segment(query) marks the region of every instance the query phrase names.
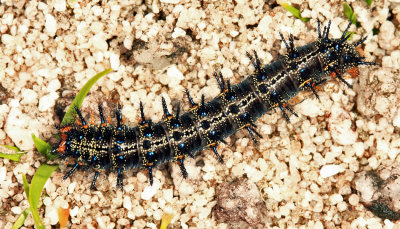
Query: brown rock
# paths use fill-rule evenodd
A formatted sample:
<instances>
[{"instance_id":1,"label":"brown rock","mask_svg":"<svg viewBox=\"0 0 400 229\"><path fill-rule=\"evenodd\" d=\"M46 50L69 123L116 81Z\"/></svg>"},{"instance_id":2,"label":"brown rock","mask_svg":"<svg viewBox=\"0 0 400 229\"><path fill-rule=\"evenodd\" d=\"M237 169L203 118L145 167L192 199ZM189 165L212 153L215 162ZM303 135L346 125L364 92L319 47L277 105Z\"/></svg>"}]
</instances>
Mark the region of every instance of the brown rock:
<instances>
[{"instance_id":1,"label":"brown rock","mask_svg":"<svg viewBox=\"0 0 400 229\"><path fill-rule=\"evenodd\" d=\"M245 178L242 178L231 183L223 183L216 187L216 197L217 203L214 209L214 213L217 220L228 224L233 228L263 228L267 227L267 209L256 185Z\"/></svg>"}]
</instances>

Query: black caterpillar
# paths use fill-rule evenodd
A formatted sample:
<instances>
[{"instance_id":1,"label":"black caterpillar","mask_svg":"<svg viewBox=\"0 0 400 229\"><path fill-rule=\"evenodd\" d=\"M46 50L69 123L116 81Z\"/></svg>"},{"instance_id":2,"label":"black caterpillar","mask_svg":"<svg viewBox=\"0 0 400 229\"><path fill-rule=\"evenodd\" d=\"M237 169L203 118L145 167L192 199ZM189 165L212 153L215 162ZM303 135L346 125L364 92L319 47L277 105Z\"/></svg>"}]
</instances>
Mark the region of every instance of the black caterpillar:
<instances>
[{"instance_id":1,"label":"black caterpillar","mask_svg":"<svg viewBox=\"0 0 400 229\"><path fill-rule=\"evenodd\" d=\"M194 157L196 152L207 148L212 150L222 164L223 160L217 151L217 144L225 143L224 139L242 129L246 129L255 143L257 143L255 136L262 137L256 130L255 122L260 116L278 106L285 118L289 122L285 109L298 116L286 103L301 91L309 89L319 98L314 87L326 81L327 76L333 73L345 85L350 86L342 77L343 72L359 65L374 65L374 62L365 62L355 48L366 40L366 36L353 44L346 43L351 34L346 34L351 25L350 22L339 39L328 39L330 21L321 34L320 25L318 20L318 40L314 42L301 47L295 48L292 35L289 36L289 45L280 34L288 53L270 64L262 67L255 51L254 58L248 53L246 53L255 69L254 73L241 82L235 85L230 85L229 81L225 82L221 74L214 74L221 91L219 95L212 100L206 103L203 95L200 104L195 103L186 89L186 93L192 109L180 115L180 108L174 115L169 112L164 97L162 103L164 114L161 122L155 123L145 118L142 102L140 105L141 119L138 126L130 127L123 124L120 105L116 111L117 126L105 123L102 106L98 107L101 120L101 125L95 125L93 120L88 124L83 117L79 109L75 108L77 115L76 124L71 124L60 128L61 141L53 153L57 153L64 157L72 157L75 162L72 169L67 172L64 179L70 176L80 166L86 170L92 167L96 170L90 187L93 189L100 170L112 170L117 172L117 185L123 190L123 171L134 168L145 168L148 172L151 185L153 182L152 171L158 164L169 161L177 162L185 179L188 175L184 165L184 160L186 156Z\"/></svg>"}]
</instances>

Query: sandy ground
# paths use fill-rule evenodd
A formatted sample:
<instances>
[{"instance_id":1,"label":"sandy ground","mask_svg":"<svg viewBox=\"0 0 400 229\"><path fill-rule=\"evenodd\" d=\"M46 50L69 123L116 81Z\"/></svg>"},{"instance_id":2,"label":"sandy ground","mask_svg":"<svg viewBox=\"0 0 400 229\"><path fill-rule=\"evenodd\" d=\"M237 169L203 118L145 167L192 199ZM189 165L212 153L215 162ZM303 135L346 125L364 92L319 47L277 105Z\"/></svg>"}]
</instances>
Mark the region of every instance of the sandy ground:
<instances>
[{"instance_id":1,"label":"sandy ground","mask_svg":"<svg viewBox=\"0 0 400 229\"><path fill-rule=\"evenodd\" d=\"M360 67L358 77L348 79L353 89L335 81L328 82L319 90L320 101L308 95L293 107L300 117L290 116L291 124L287 123L279 111L273 111L263 117L256 123L262 136L259 145L252 143L247 133L240 132L226 140L229 144L218 146L226 164L220 164L210 150L205 150L194 159L187 159L185 163L190 178L183 180L178 166L172 163L158 168L154 174L155 184L150 186L145 172L125 172L124 193L115 188L116 174L102 172L97 183L97 191L89 190L93 172L84 175L80 170L63 182L62 177L66 170L63 161L55 161L61 165L45 186L41 216L47 228L55 227L58 223L57 208L71 206L70 228L158 228L163 214L174 214L170 228L302 228L393 228L397 222L379 219L366 209L351 184L357 173L376 169L383 163L399 162L400 142L399 77L400 55L400 3L393 1L375 1L370 8L362 1L348 1L356 12L360 27L352 26L353 41L367 34L368 38L360 50L367 60L378 63L377 67ZM203 93L208 101L218 94L218 84L212 76L214 71L221 71L227 80L237 84L254 70L245 52L255 50L264 64L268 64L286 51L280 40L279 31L286 37L293 33L297 47L317 39L317 18L326 25L328 20L333 20L329 36L339 38L348 23L342 9L341 1L292 1L302 12L302 16L312 18L305 24L273 1L254 0L220 1L149 0L99 2L82 0L72 1L71 6L63 0L42 2L21 0L17 1L7 0L0 3L0 144L14 144L27 153L18 163L0 158L0 228L10 228L20 214L28 205L23 189L21 174L26 173L29 180L45 158L37 153L32 142L31 132L45 140L52 140L57 131L54 125L60 123L60 116L86 81L99 72L111 67L116 71L104 77L92 88L83 105L82 112L87 114L96 109L98 103L103 103L107 112L114 110L117 102L123 106L122 113L130 125L137 125L139 100L144 102L147 117L157 122L162 115L161 96L165 97L171 110L180 103L185 111L189 108L183 90L187 88L198 102ZM33 219L29 216L25 223L26 228L33 228ZM380 30L376 36L372 34L373 28Z\"/></svg>"}]
</instances>

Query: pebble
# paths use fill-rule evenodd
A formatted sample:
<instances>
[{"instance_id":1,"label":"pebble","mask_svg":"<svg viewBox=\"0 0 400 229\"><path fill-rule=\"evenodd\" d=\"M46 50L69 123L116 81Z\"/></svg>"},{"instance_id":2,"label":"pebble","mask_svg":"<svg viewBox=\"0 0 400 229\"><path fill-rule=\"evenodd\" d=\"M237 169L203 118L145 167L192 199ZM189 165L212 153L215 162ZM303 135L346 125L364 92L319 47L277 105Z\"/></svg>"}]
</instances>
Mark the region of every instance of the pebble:
<instances>
[{"instance_id":1,"label":"pebble","mask_svg":"<svg viewBox=\"0 0 400 229\"><path fill-rule=\"evenodd\" d=\"M53 92L52 92L40 98L39 103L39 111L43 112L46 111L51 110L49 109L55 106L55 102L58 97L59 97L57 93Z\"/></svg>"},{"instance_id":2,"label":"pebble","mask_svg":"<svg viewBox=\"0 0 400 229\"><path fill-rule=\"evenodd\" d=\"M395 227L393 226L397 225L395 224L389 220L387 218L386 220L385 218L384 223L387 229L391 229ZM400 4L400 1L399 2Z\"/></svg>"},{"instance_id":3,"label":"pebble","mask_svg":"<svg viewBox=\"0 0 400 229\"><path fill-rule=\"evenodd\" d=\"M129 196L125 196L123 200L123 207L127 209L129 212L132 208L132 204L131 200Z\"/></svg>"},{"instance_id":4,"label":"pebble","mask_svg":"<svg viewBox=\"0 0 400 229\"><path fill-rule=\"evenodd\" d=\"M173 198L173 190L171 189L165 189L167 190L163 190L163 194L164 194L163 196L166 201L168 202L172 202Z\"/></svg>"},{"instance_id":5,"label":"pebble","mask_svg":"<svg viewBox=\"0 0 400 229\"><path fill-rule=\"evenodd\" d=\"M172 34L172 38L175 38L173 39L180 37L184 37L186 34L185 30L182 29L178 27L176 27L175 29L174 27L174 32Z\"/></svg>"},{"instance_id":6,"label":"pebble","mask_svg":"<svg viewBox=\"0 0 400 229\"><path fill-rule=\"evenodd\" d=\"M323 115L323 109L320 102L316 99L307 99L302 102L296 105L296 112L309 117L315 117Z\"/></svg>"},{"instance_id":7,"label":"pebble","mask_svg":"<svg viewBox=\"0 0 400 229\"><path fill-rule=\"evenodd\" d=\"M120 56L118 54L112 53L110 56L110 64L112 69L117 71L120 65Z\"/></svg>"},{"instance_id":8,"label":"pebble","mask_svg":"<svg viewBox=\"0 0 400 229\"><path fill-rule=\"evenodd\" d=\"M59 80L58 79L54 79L50 81L47 87L48 90L51 91L55 92L56 91L61 88L61 84Z\"/></svg>"},{"instance_id":9,"label":"pebble","mask_svg":"<svg viewBox=\"0 0 400 229\"><path fill-rule=\"evenodd\" d=\"M350 145L354 144L357 139L358 135L357 131L352 130L352 120L350 114L341 107L337 105L333 105L331 111L331 116L328 121L330 127L329 129L331 133L332 138L339 144L344 145Z\"/></svg>"},{"instance_id":10,"label":"pebble","mask_svg":"<svg viewBox=\"0 0 400 229\"><path fill-rule=\"evenodd\" d=\"M160 81L162 84L167 85L170 87L174 87L180 84L180 83L184 78L183 74L182 73L177 67L176 65L171 65L167 70L167 74L163 76L161 76Z\"/></svg>"},{"instance_id":11,"label":"pebble","mask_svg":"<svg viewBox=\"0 0 400 229\"><path fill-rule=\"evenodd\" d=\"M239 32L235 30L233 31L231 31L230 34L232 37L235 37L239 35Z\"/></svg>"},{"instance_id":12,"label":"pebble","mask_svg":"<svg viewBox=\"0 0 400 229\"><path fill-rule=\"evenodd\" d=\"M202 49L198 52L198 54L204 61L208 61L216 59L216 54L215 50L209 47L206 47Z\"/></svg>"},{"instance_id":13,"label":"pebble","mask_svg":"<svg viewBox=\"0 0 400 229\"><path fill-rule=\"evenodd\" d=\"M379 38L379 43L380 47L386 50L393 50L394 46L395 47L393 43L396 41L394 33L395 31L395 25L390 21L384 21L380 27L380 31L378 35L380 39Z\"/></svg>"},{"instance_id":14,"label":"pebble","mask_svg":"<svg viewBox=\"0 0 400 229\"><path fill-rule=\"evenodd\" d=\"M71 217L75 217L78 213L79 212L79 208L80 207L76 206L70 210L70 215Z\"/></svg>"},{"instance_id":15,"label":"pebble","mask_svg":"<svg viewBox=\"0 0 400 229\"><path fill-rule=\"evenodd\" d=\"M53 6L56 11L60 11L61 12L66 10L66 0L55 0L54 3L54 5Z\"/></svg>"},{"instance_id":16,"label":"pebble","mask_svg":"<svg viewBox=\"0 0 400 229\"><path fill-rule=\"evenodd\" d=\"M76 186L76 182L72 182L68 187L68 193L71 194L74 192Z\"/></svg>"},{"instance_id":17,"label":"pebble","mask_svg":"<svg viewBox=\"0 0 400 229\"><path fill-rule=\"evenodd\" d=\"M22 209L18 206L13 207L11 208L11 212L16 215L18 215L22 213Z\"/></svg>"},{"instance_id":18,"label":"pebble","mask_svg":"<svg viewBox=\"0 0 400 229\"><path fill-rule=\"evenodd\" d=\"M91 38L92 44L93 47L101 51L107 51L108 47L108 45L102 34L103 33L98 33Z\"/></svg>"},{"instance_id":19,"label":"pebble","mask_svg":"<svg viewBox=\"0 0 400 229\"><path fill-rule=\"evenodd\" d=\"M45 28L49 36L53 37L55 34L57 30L57 23L55 19L52 15L48 14L46 14L45 17Z\"/></svg>"},{"instance_id":20,"label":"pebble","mask_svg":"<svg viewBox=\"0 0 400 229\"><path fill-rule=\"evenodd\" d=\"M49 223L52 225L56 225L58 222L59 221L58 212L56 208L52 206L46 206L45 215L46 218L49 219Z\"/></svg>"},{"instance_id":21,"label":"pebble","mask_svg":"<svg viewBox=\"0 0 400 229\"><path fill-rule=\"evenodd\" d=\"M150 185L145 188L141 194L141 198L144 200L150 200L156 193L159 190L160 186L160 182L156 179L154 179L153 185Z\"/></svg>"},{"instance_id":22,"label":"pebble","mask_svg":"<svg viewBox=\"0 0 400 229\"><path fill-rule=\"evenodd\" d=\"M0 183L4 181L6 177L7 171L5 167L0 167Z\"/></svg>"},{"instance_id":23,"label":"pebble","mask_svg":"<svg viewBox=\"0 0 400 229\"><path fill-rule=\"evenodd\" d=\"M135 211L135 215L138 217L143 216L145 213L145 211L143 207L139 205L140 206L136 206L134 207Z\"/></svg>"},{"instance_id":24,"label":"pebble","mask_svg":"<svg viewBox=\"0 0 400 229\"><path fill-rule=\"evenodd\" d=\"M335 205L343 201L343 199L342 195L338 194L334 194L330 196L330 201L332 205Z\"/></svg>"},{"instance_id":25,"label":"pebble","mask_svg":"<svg viewBox=\"0 0 400 229\"><path fill-rule=\"evenodd\" d=\"M106 225L107 227L106 223L105 223L103 218L107 217L108 216L105 216L101 217L97 217L96 220L97 222L99 227L102 228L107 228Z\"/></svg>"},{"instance_id":26,"label":"pebble","mask_svg":"<svg viewBox=\"0 0 400 229\"><path fill-rule=\"evenodd\" d=\"M335 175L339 173L340 171L340 167L337 165L325 165L321 168L320 173L321 177L323 178L327 178Z\"/></svg>"},{"instance_id":27,"label":"pebble","mask_svg":"<svg viewBox=\"0 0 400 229\"><path fill-rule=\"evenodd\" d=\"M26 105L35 105L38 101L38 94L33 90L24 88L21 90L22 98L21 104Z\"/></svg>"},{"instance_id":28,"label":"pebble","mask_svg":"<svg viewBox=\"0 0 400 229\"><path fill-rule=\"evenodd\" d=\"M349 202L352 206L356 206L359 202L359 198L357 194L353 194L352 195L351 194L349 198Z\"/></svg>"},{"instance_id":29,"label":"pebble","mask_svg":"<svg viewBox=\"0 0 400 229\"><path fill-rule=\"evenodd\" d=\"M395 116L393 119L393 125L396 127L400 127L400 108L398 108Z\"/></svg>"},{"instance_id":30,"label":"pebble","mask_svg":"<svg viewBox=\"0 0 400 229\"><path fill-rule=\"evenodd\" d=\"M10 45L14 43L15 39L16 38L8 34L3 34L1 37L2 44L3 42L6 45Z\"/></svg>"},{"instance_id":31,"label":"pebble","mask_svg":"<svg viewBox=\"0 0 400 229\"><path fill-rule=\"evenodd\" d=\"M10 137L15 144L22 150L33 150L33 141L31 135L32 130L28 130L28 126L31 125L33 126L34 122L25 114L24 115L19 107L12 107L8 115L5 125L4 129L8 137Z\"/></svg>"}]
</instances>

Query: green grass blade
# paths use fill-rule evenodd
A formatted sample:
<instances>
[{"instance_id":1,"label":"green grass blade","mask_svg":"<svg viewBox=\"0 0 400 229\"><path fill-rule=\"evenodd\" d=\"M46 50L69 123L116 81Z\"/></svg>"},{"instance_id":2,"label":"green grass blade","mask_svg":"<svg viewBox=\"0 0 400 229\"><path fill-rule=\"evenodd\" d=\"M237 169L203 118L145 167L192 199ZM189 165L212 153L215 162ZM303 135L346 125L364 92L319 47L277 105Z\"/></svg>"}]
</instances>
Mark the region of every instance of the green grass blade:
<instances>
[{"instance_id":1,"label":"green grass blade","mask_svg":"<svg viewBox=\"0 0 400 229\"><path fill-rule=\"evenodd\" d=\"M107 74L114 70L112 69L108 69L104 71L99 73L90 79L84 86L77 95L70 106L69 107L61 123L61 126L71 123L75 121L73 114L75 111L75 107L81 108L80 107L85 97L89 91L92 86L102 77Z\"/></svg>"},{"instance_id":2,"label":"green grass blade","mask_svg":"<svg viewBox=\"0 0 400 229\"><path fill-rule=\"evenodd\" d=\"M11 228L12 229L18 229L23 226L26 219L30 212L30 209L26 209L18 218L14 224Z\"/></svg>"},{"instance_id":3,"label":"green grass blade","mask_svg":"<svg viewBox=\"0 0 400 229\"><path fill-rule=\"evenodd\" d=\"M17 152L21 152L21 150L17 147L16 146L2 145L0 143L0 147L1 146L14 151Z\"/></svg>"},{"instance_id":4,"label":"green grass blade","mask_svg":"<svg viewBox=\"0 0 400 229\"><path fill-rule=\"evenodd\" d=\"M365 0L368 6L372 6L371 5L373 1L374 0Z\"/></svg>"},{"instance_id":5,"label":"green grass blade","mask_svg":"<svg viewBox=\"0 0 400 229\"><path fill-rule=\"evenodd\" d=\"M347 17L353 24L357 26L356 14L355 13L350 5L345 2L342 3L344 13Z\"/></svg>"},{"instance_id":6,"label":"green grass blade","mask_svg":"<svg viewBox=\"0 0 400 229\"><path fill-rule=\"evenodd\" d=\"M18 147L14 146L4 145L0 145L2 147L7 148L2 150L6 150L6 153L1 153L0 151L0 156L1 158L5 158L14 161L19 162L21 157L21 156L25 154L25 152L19 153L8 153L7 151L10 151L21 152L21 151Z\"/></svg>"},{"instance_id":7,"label":"green grass blade","mask_svg":"<svg viewBox=\"0 0 400 229\"><path fill-rule=\"evenodd\" d=\"M26 178L25 174L23 174L23 183L25 191L28 201L30 205L30 206L29 210L31 211L35 224L36 228L44 229L45 228L39 216L39 214L37 208L38 207L33 207L32 201L30 197L30 192L31 190ZM41 195L41 190L40 193Z\"/></svg>"},{"instance_id":8,"label":"green grass blade","mask_svg":"<svg viewBox=\"0 0 400 229\"><path fill-rule=\"evenodd\" d=\"M32 179L29 192L29 199L30 199L33 206L37 209L37 208L42 191L45 184L48 179L51 175L58 167L58 165L52 165L42 164L36 172Z\"/></svg>"},{"instance_id":9,"label":"green grass blade","mask_svg":"<svg viewBox=\"0 0 400 229\"><path fill-rule=\"evenodd\" d=\"M310 20L310 18L305 18L301 17L301 15L300 10L289 4L283 0L278 0L277 2L284 8L298 18L304 22L306 22Z\"/></svg>"},{"instance_id":10,"label":"green grass blade","mask_svg":"<svg viewBox=\"0 0 400 229\"><path fill-rule=\"evenodd\" d=\"M28 201L30 205L30 210L32 214L35 224L36 228L44 229L45 228L40 218L38 211L38 205L43 189L44 186L46 182L51 175L58 167L57 165L50 165L42 164L36 172L32 179L31 184L30 186L28 183L25 175L23 173L23 182L26 195L28 199Z\"/></svg>"},{"instance_id":11,"label":"green grass blade","mask_svg":"<svg viewBox=\"0 0 400 229\"><path fill-rule=\"evenodd\" d=\"M27 182L26 175L24 174L22 174L24 188L26 195L29 201L29 183Z\"/></svg>"},{"instance_id":12,"label":"green grass blade","mask_svg":"<svg viewBox=\"0 0 400 229\"><path fill-rule=\"evenodd\" d=\"M9 154L5 154L0 152L0 157L8 159L14 161L19 162L22 155L26 154L24 153Z\"/></svg>"},{"instance_id":13,"label":"green grass blade","mask_svg":"<svg viewBox=\"0 0 400 229\"><path fill-rule=\"evenodd\" d=\"M32 138L38 152L43 155L46 156L47 159L52 160L53 160L59 156L51 154L51 152L52 148L50 144L41 139L37 137L32 133Z\"/></svg>"}]
</instances>

